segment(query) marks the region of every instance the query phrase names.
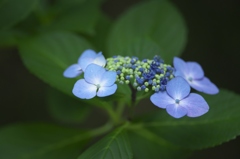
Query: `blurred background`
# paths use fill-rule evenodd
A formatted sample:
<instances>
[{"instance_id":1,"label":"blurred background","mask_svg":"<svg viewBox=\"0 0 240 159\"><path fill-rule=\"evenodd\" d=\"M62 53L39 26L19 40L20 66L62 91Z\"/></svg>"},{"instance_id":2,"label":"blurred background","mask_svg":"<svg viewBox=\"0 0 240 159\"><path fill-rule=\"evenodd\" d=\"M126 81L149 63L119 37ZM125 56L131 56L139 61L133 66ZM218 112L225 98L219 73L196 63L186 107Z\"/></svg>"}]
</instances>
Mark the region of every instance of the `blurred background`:
<instances>
[{"instance_id":1,"label":"blurred background","mask_svg":"<svg viewBox=\"0 0 240 159\"><path fill-rule=\"evenodd\" d=\"M203 0L199 1L185 0L171 0L182 14L185 19L188 29L188 43L181 57L187 61L196 61L200 63L205 71L205 75L211 79L218 87L225 88L240 94L240 77L239 73L240 65L240 0ZM1 74L0 85L1 93L0 98L1 102L0 113L0 127L13 123L31 121L40 121L57 122L49 114L46 106L45 95L48 86L29 72L24 66L16 48L5 48L0 50L0 60ZM227 158L232 159L240 159L240 137L216 147L200 151L193 154L192 159L212 159L214 158L223 159ZM128 8L140 1L141 0L107 0L102 6L102 10L113 19L115 19ZM100 110L96 110L102 118L104 117ZM99 124L94 122L89 121L94 126Z\"/></svg>"}]
</instances>

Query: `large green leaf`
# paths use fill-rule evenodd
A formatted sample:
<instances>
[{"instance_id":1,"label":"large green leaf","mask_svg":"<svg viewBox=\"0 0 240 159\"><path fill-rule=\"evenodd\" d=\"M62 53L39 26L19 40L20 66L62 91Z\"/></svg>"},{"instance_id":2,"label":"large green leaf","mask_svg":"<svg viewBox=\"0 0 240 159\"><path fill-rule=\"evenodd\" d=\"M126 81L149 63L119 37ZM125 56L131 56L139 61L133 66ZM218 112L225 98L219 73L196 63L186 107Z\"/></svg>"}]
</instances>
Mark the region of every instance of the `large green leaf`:
<instances>
[{"instance_id":1,"label":"large green leaf","mask_svg":"<svg viewBox=\"0 0 240 159\"><path fill-rule=\"evenodd\" d=\"M124 14L117 20L110 33L108 41L108 50L111 55L115 55L117 54L129 56L135 55L141 58L151 58L158 53L166 62L171 62L173 57L179 55L182 51L185 45L186 41L186 29L183 18L176 8L169 2L164 0L158 0L145 2L135 6L128 11ZM144 51L140 50L143 46ZM157 50L152 48L158 48Z\"/></svg>"},{"instance_id":2,"label":"large green leaf","mask_svg":"<svg viewBox=\"0 0 240 159\"><path fill-rule=\"evenodd\" d=\"M181 119L174 119L167 114L164 109L158 112L145 119L145 122L136 126L136 132L139 127L139 130L143 129L143 128L155 134L164 140L172 144L189 149L200 149L214 146L233 139L240 134L240 114L239 116L240 108L240 96L229 91L221 90L219 94L212 96L208 95L204 95L204 97L208 103L210 107L209 113L197 118L191 118L185 117Z\"/></svg>"},{"instance_id":3,"label":"large green leaf","mask_svg":"<svg viewBox=\"0 0 240 159\"><path fill-rule=\"evenodd\" d=\"M48 109L51 116L57 120L58 120L65 123L78 123L84 121L85 117L86 118L90 111L92 107L91 107L88 105L87 105L80 100L71 97L66 95L61 92L54 89L50 89L48 90L47 99Z\"/></svg>"},{"instance_id":4,"label":"large green leaf","mask_svg":"<svg viewBox=\"0 0 240 159\"><path fill-rule=\"evenodd\" d=\"M75 159L81 152L81 150L90 136L88 133L75 129L62 127L48 124L38 123L30 123L26 124L17 124L13 125L0 129L0 158L3 159L67 159Z\"/></svg>"},{"instance_id":5,"label":"large green leaf","mask_svg":"<svg viewBox=\"0 0 240 159\"><path fill-rule=\"evenodd\" d=\"M12 26L26 17L32 10L35 6L37 4L38 0L20 0L22 1L16 0L0 0L0 30L8 28Z\"/></svg>"},{"instance_id":6,"label":"large green leaf","mask_svg":"<svg viewBox=\"0 0 240 159\"><path fill-rule=\"evenodd\" d=\"M29 39L19 43L19 49L21 57L26 67L35 75L45 82L63 92L72 96L72 89L74 85L78 78L71 79L63 77L63 73L66 68L72 64L77 63L77 60L84 50L89 49L93 49L89 43L84 39L71 33L63 32L55 32L39 36L35 38L29 38ZM89 100L82 100L82 102L101 107L105 106L104 102L100 102L102 98L96 98ZM79 77L82 78L82 75Z\"/></svg>"},{"instance_id":7,"label":"large green leaf","mask_svg":"<svg viewBox=\"0 0 240 159\"><path fill-rule=\"evenodd\" d=\"M73 86L77 79L69 79L63 77L63 73L66 68L72 64L77 63L77 61L82 52L86 49L92 48L90 44L82 38L71 33L55 32L57 33L46 34L23 42L19 44L19 49L21 57L26 67L34 74L47 83L56 88L68 94L71 94Z\"/></svg>"},{"instance_id":8,"label":"large green leaf","mask_svg":"<svg viewBox=\"0 0 240 159\"><path fill-rule=\"evenodd\" d=\"M132 159L133 155L132 154L130 145L128 141L128 137L125 131L125 126L127 125L124 125L102 139L88 149L80 155L78 159Z\"/></svg>"},{"instance_id":9,"label":"large green leaf","mask_svg":"<svg viewBox=\"0 0 240 159\"><path fill-rule=\"evenodd\" d=\"M93 35L95 32L95 27L97 23L101 14L100 10L99 9L99 2L97 1L87 1L77 0L79 1L73 0L75 1L59 1L56 6L52 6L54 10L51 12L56 12L52 20L49 24L46 25L46 29L57 30L67 30L74 31L82 33L87 33Z\"/></svg>"},{"instance_id":10,"label":"large green leaf","mask_svg":"<svg viewBox=\"0 0 240 159\"><path fill-rule=\"evenodd\" d=\"M112 23L108 17L106 15L102 14L101 15L98 20L95 28L95 34L93 36L89 36L87 37L90 42L91 40L91 42L96 48L98 50L102 51L105 56L105 57L109 57L107 53L107 49L105 48L107 48L106 44L107 36L109 32L109 29Z\"/></svg>"},{"instance_id":11,"label":"large green leaf","mask_svg":"<svg viewBox=\"0 0 240 159\"><path fill-rule=\"evenodd\" d=\"M148 159L146 158L153 159L168 159L179 158L177 159L185 158L191 154L191 151L175 146L165 141L160 137L144 128L143 129L139 129L138 131L133 130L128 132L129 140L132 147L134 159Z\"/></svg>"}]
</instances>

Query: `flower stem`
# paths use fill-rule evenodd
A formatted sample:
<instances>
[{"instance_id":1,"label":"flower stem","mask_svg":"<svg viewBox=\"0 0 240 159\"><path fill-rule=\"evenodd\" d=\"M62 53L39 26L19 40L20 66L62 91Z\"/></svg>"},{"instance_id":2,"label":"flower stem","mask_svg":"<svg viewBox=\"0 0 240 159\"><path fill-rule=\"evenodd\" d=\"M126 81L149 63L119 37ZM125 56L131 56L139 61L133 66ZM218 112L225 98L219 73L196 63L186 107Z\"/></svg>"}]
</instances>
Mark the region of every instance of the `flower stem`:
<instances>
[{"instance_id":1,"label":"flower stem","mask_svg":"<svg viewBox=\"0 0 240 159\"><path fill-rule=\"evenodd\" d=\"M119 122L119 118L117 113L113 110L112 106L106 106L105 109L106 107L105 111L106 110L108 114L111 121L113 121L114 124L118 124Z\"/></svg>"},{"instance_id":2,"label":"flower stem","mask_svg":"<svg viewBox=\"0 0 240 159\"><path fill-rule=\"evenodd\" d=\"M129 120L133 120L132 119L134 115L135 111L134 111L136 103L136 98L137 90L133 87L131 83L130 82L129 86L131 90L132 94L131 95L131 106L130 110L131 108L130 113Z\"/></svg>"},{"instance_id":3,"label":"flower stem","mask_svg":"<svg viewBox=\"0 0 240 159\"><path fill-rule=\"evenodd\" d=\"M92 130L88 133L93 137L98 136L106 133L112 129L114 125L113 124L112 122L107 122L106 124L98 128Z\"/></svg>"},{"instance_id":4,"label":"flower stem","mask_svg":"<svg viewBox=\"0 0 240 159\"><path fill-rule=\"evenodd\" d=\"M134 106L136 102L136 95L137 91L136 90L132 85L130 82L129 86L131 90L132 94L131 95L131 106Z\"/></svg>"}]
</instances>

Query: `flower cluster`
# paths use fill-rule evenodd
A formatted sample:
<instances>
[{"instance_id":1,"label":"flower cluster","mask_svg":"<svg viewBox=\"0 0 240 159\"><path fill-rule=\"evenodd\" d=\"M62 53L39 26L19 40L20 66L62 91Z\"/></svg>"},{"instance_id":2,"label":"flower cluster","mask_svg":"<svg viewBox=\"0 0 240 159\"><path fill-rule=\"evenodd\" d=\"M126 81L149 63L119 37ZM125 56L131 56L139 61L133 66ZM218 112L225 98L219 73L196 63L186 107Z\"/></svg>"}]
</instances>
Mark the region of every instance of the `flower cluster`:
<instances>
[{"instance_id":1,"label":"flower cluster","mask_svg":"<svg viewBox=\"0 0 240 159\"><path fill-rule=\"evenodd\" d=\"M113 56L115 57L105 59L101 52L96 54L93 50L85 50L78 60L78 63L70 66L64 71L63 75L68 78L73 78L83 73L84 73L84 79L79 79L75 84L72 91L74 95L82 99L90 99L96 96L103 97L111 95L115 93L117 89L117 84L114 83L127 84L133 86L134 90L139 91L144 91L146 92L153 91L153 94L150 98L151 102L158 107L166 109L171 116L178 118L185 116L197 117L202 115L209 111L209 106L201 95L194 93L190 93L191 89L190 86L198 91L208 94L217 94L219 90L208 78L204 76L204 72L199 64L195 62L186 62L179 58L175 57L173 62L174 67L164 63L164 61L158 56L153 57L153 59L147 59L139 60L138 57L133 57Z\"/></svg>"},{"instance_id":2,"label":"flower cluster","mask_svg":"<svg viewBox=\"0 0 240 159\"><path fill-rule=\"evenodd\" d=\"M155 56L152 60L147 59L143 59L141 62L137 57L129 57L115 56L107 59L107 63L106 68L108 70L115 71L117 74L117 81L121 84L127 84L132 83L135 88L139 91L143 90L143 91L147 92L150 90L152 90L156 92L163 91L165 90L167 83L170 80L174 77L173 74L173 70L174 70L170 65L164 64L164 62L159 56Z\"/></svg>"},{"instance_id":3,"label":"flower cluster","mask_svg":"<svg viewBox=\"0 0 240 159\"><path fill-rule=\"evenodd\" d=\"M84 79L81 79L76 82L72 91L74 95L82 99L90 99L96 96L103 97L108 96L116 92L117 86L118 85L114 84L116 79L116 72L111 71L107 71L104 67L106 63L106 61L104 57L101 52L97 54L92 50L85 50L78 60L78 64L74 64L70 66L64 71L63 75L68 78L73 78L78 76L79 75L84 72Z\"/></svg>"}]
</instances>

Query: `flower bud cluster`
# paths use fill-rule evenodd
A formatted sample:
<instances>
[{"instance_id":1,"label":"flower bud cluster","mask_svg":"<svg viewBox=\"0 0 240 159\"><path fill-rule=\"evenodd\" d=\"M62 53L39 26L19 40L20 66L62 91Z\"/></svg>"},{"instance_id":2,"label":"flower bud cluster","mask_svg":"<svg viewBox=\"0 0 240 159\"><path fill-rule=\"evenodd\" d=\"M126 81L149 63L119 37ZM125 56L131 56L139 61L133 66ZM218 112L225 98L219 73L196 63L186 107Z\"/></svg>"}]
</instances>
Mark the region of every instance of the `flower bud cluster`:
<instances>
[{"instance_id":1,"label":"flower bud cluster","mask_svg":"<svg viewBox=\"0 0 240 159\"><path fill-rule=\"evenodd\" d=\"M136 57L131 57L115 56L107 59L107 63L105 67L107 70L111 71L115 71L117 74L117 79L116 81L122 84L127 84L132 83L135 88L139 91L143 91L147 92L150 90L152 90L156 92L161 91L165 91L166 86L168 81L174 77L173 73L174 69L171 65L164 64L164 61L158 56L154 56L153 60L145 59L141 61Z\"/></svg>"}]
</instances>

